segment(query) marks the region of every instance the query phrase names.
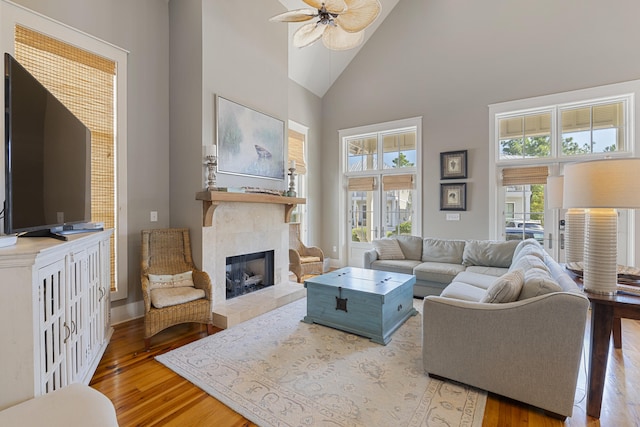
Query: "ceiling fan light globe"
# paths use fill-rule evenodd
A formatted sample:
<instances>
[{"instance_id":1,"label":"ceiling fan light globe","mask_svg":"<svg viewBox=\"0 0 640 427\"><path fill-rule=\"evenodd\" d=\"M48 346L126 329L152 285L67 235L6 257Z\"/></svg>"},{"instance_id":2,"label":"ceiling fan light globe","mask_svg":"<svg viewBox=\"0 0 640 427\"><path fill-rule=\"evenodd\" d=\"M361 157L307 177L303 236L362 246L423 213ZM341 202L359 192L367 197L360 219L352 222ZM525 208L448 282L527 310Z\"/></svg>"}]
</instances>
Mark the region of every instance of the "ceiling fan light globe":
<instances>
[{"instance_id":1,"label":"ceiling fan light globe","mask_svg":"<svg viewBox=\"0 0 640 427\"><path fill-rule=\"evenodd\" d=\"M307 4L319 10L321 9L323 4L324 4L326 11L334 14L343 12L347 7L347 5L344 0L302 0Z\"/></svg>"},{"instance_id":2,"label":"ceiling fan light globe","mask_svg":"<svg viewBox=\"0 0 640 427\"><path fill-rule=\"evenodd\" d=\"M318 16L317 9L304 8L306 9L299 9L285 12L281 14L271 17L268 21L275 22L301 22L306 21Z\"/></svg>"},{"instance_id":3,"label":"ceiling fan light globe","mask_svg":"<svg viewBox=\"0 0 640 427\"><path fill-rule=\"evenodd\" d=\"M364 40L364 31L355 33L342 30L339 26L327 26L327 28L322 36L323 44L329 49L338 51L351 49L360 45Z\"/></svg>"},{"instance_id":4,"label":"ceiling fan light globe","mask_svg":"<svg viewBox=\"0 0 640 427\"><path fill-rule=\"evenodd\" d=\"M293 39L292 41L294 46L300 48L305 47L313 43L319 39L323 34L327 28L327 25L318 24L314 22L303 25L293 34Z\"/></svg>"},{"instance_id":5,"label":"ceiling fan light globe","mask_svg":"<svg viewBox=\"0 0 640 427\"><path fill-rule=\"evenodd\" d=\"M345 0L348 9L335 18L336 23L342 27L344 31L352 33L362 31L372 23L373 23L380 13L381 6L378 0Z\"/></svg>"}]
</instances>

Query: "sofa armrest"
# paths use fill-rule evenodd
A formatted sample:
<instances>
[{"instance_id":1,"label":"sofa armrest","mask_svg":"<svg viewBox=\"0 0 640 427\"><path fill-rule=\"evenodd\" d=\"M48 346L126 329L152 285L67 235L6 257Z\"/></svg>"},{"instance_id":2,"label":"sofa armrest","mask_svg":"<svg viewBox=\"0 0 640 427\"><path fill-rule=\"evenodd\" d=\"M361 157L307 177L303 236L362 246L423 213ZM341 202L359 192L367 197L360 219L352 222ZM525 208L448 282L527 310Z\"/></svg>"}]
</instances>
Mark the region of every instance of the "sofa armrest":
<instances>
[{"instance_id":1,"label":"sofa armrest","mask_svg":"<svg viewBox=\"0 0 640 427\"><path fill-rule=\"evenodd\" d=\"M377 260L377 252L375 249L371 249L367 251L363 254L364 260L363 267L366 269L371 269L371 263Z\"/></svg>"},{"instance_id":2,"label":"sofa armrest","mask_svg":"<svg viewBox=\"0 0 640 427\"><path fill-rule=\"evenodd\" d=\"M568 292L557 292L511 303L493 304L464 301L443 297L429 296L425 298L423 310L423 366L426 373L454 380L533 405L557 414L571 416L581 357L589 301L584 295Z\"/></svg>"}]
</instances>

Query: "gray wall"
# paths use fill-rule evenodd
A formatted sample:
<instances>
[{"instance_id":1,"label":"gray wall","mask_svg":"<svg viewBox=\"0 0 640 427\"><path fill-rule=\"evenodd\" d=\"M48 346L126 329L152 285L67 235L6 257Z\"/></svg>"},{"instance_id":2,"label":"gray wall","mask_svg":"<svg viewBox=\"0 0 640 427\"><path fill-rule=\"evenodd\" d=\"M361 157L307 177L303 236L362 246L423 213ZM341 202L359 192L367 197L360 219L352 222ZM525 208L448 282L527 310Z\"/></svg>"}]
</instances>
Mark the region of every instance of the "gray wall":
<instances>
[{"instance_id":1,"label":"gray wall","mask_svg":"<svg viewBox=\"0 0 640 427\"><path fill-rule=\"evenodd\" d=\"M489 128L488 104L636 79L640 78L640 56L636 54L635 42L640 39L640 26L636 24L640 3L633 0L597 1L573 1L539 0L530 2L498 0L471 1L401 0L346 70L323 98L323 202L322 247L326 251L339 242L337 217L338 207L338 130L409 117L423 116L423 235L447 238L489 238L488 198ZM445 222L445 213L439 211L439 152L469 149L468 209L458 222Z\"/></svg>"},{"instance_id":2,"label":"gray wall","mask_svg":"<svg viewBox=\"0 0 640 427\"><path fill-rule=\"evenodd\" d=\"M168 6L166 0L16 0L14 2L122 48L128 51L128 98L127 102L128 142L127 156L128 160L128 258L120 261L128 263L129 295L127 301L113 302L114 306L141 300L139 273L140 255L140 229L169 227L169 80L169 19ZM158 211L159 221L150 223L151 210Z\"/></svg>"}]
</instances>

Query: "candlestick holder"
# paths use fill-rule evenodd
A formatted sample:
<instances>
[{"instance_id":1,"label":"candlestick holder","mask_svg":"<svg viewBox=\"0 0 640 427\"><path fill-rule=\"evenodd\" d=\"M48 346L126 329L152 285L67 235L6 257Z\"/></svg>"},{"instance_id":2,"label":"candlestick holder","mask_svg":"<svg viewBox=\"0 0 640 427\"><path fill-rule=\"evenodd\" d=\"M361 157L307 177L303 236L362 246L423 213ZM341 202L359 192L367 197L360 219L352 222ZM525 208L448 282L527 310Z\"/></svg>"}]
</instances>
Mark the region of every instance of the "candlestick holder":
<instances>
[{"instance_id":1,"label":"candlestick holder","mask_svg":"<svg viewBox=\"0 0 640 427\"><path fill-rule=\"evenodd\" d=\"M288 197L296 197L295 184L295 172L296 168L292 167L288 169L289 171L288 176L289 174L289 188L287 194Z\"/></svg>"},{"instance_id":2,"label":"candlestick holder","mask_svg":"<svg viewBox=\"0 0 640 427\"><path fill-rule=\"evenodd\" d=\"M206 161L207 175L207 191L216 191L216 176L217 160L217 156L213 155L214 154L210 154L205 156Z\"/></svg>"}]
</instances>

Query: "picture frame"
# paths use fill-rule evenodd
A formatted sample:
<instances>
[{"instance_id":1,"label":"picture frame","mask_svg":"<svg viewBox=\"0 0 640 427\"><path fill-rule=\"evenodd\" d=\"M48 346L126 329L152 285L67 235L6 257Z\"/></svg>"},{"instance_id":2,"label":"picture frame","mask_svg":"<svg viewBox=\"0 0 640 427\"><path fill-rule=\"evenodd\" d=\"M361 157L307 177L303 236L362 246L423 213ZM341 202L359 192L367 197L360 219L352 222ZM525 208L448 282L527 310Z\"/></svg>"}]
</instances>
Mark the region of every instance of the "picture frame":
<instances>
[{"instance_id":1,"label":"picture frame","mask_svg":"<svg viewBox=\"0 0 640 427\"><path fill-rule=\"evenodd\" d=\"M440 210L455 211L466 211L466 183L458 183L454 184L440 184L441 188L440 195Z\"/></svg>"},{"instance_id":2,"label":"picture frame","mask_svg":"<svg viewBox=\"0 0 640 427\"><path fill-rule=\"evenodd\" d=\"M216 128L217 162L218 172L223 173L256 177L268 179L285 180L285 126L284 121L253 109L220 96L216 94Z\"/></svg>"},{"instance_id":3,"label":"picture frame","mask_svg":"<svg viewBox=\"0 0 640 427\"><path fill-rule=\"evenodd\" d=\"M467 150L459 150L461 151L440 152L441 179L456 179L467 178Z\"/></svg>"}]
</instances>

